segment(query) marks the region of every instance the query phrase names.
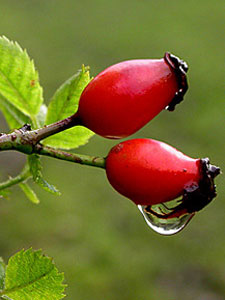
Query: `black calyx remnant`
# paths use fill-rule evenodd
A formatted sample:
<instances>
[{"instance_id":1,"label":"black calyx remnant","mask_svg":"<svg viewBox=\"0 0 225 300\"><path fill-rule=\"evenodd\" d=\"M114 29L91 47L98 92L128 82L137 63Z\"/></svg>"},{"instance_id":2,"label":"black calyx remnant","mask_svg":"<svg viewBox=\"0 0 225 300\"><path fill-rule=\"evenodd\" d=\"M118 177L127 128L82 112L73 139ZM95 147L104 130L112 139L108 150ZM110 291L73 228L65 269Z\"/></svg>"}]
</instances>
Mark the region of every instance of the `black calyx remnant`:
<instances>
[{"instance_id":1,"label":"black calyx remnant","mask_svg":"<svg viewBox=\"0 0 225 300\"><path fill-rule=\"evenodd\" d=\"M178 82L178 91L176 92L174 97L170 103L166 108L167 110L172 111L174 110L176 105L180 103L183 99L183 97L186 92L188 88L186 74L188 70L188 66L187 63L174 55L168 52L166 52L164 56L164 59L167 64L172 68L176 75Z\"/></svg>"},{"instance_id":2,"label":"black calyx remnant","mask_svg":"<svg viewBox=\"0 0 225 300\"><path fill-rule=\"evenodd\" d=\"M161 213L163 214L158 213L151 208L151 206L147 206L145 209L146 213L149 213L162 219L167 219L176 217L180 217L185 214L192 214L202 209L212 201L216 196L216 187L214 183L214 178L220 174L220 168L210 164L208 158L204 158L199 160L200 166L200 172L201 178L198 184L194 184L188 188L184 190L182 199L177 202L181 203L174 207L169 208L164 205L170 212L168 213Z\"/></svg>"},{"instance_id":3,"label":"black calyx remnant","mask_svg":"<svg viewBox=\"0 0 225 300\"><path fill-rule=\"evenodd\" d=\"M216 196L216 187L214 183L214 179L219 173L220 175L220 168L210 164L209 159L207 158L202 158L204 159L200 159L200 163L201 177L199 184L199 186L194 188L186 189L183 196L182 203L186 208L188 213L191 213L199 211L212 201Z\"/></svg>"}]
</instances>

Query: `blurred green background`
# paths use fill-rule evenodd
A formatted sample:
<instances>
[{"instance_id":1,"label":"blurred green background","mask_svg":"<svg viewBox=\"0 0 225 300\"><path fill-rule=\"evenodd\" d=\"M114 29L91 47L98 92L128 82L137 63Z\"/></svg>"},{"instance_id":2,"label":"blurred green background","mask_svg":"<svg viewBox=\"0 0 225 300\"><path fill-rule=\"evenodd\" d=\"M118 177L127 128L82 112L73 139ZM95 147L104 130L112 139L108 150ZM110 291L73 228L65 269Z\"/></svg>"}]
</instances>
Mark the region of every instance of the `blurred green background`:
<instances>
[{"instance_id":1,"label":"blurred green background","mask_svg":"<svg viewBox=\"0 0 225 300\"><path fill-rule=\"evenodd\" d=\"M160 236L149 229L135 206L112 189L107 181L103 170L44 158L43 160L45 177L62 191L62 197L57 197L36 189L41 201L40 205L36 206L30 203L16 186L10 200L0 200L0 254L7 261L8 257L22 248L42 248L45 253L53 257L60 270L65 272L66 282L68 286L66 299L98 300L102 299L113 300L151 299L158 300L190 300L223 300L225 293L225 248L224 229L225 225L224 210L224 175L220 175L217 180L218 197L207 207L196 215L187 228L179 234L169 237ZM90 65L93 76L111 64L127 59L138 58L158 58L163 56L165 51L170 51L186 60L190 67L188 74L190 87L183 103L172 113L164 111L149 124L132 137L151 137L167 142L193 157L210 157L211 161L225 169L222 159L224 155L224 91L222 87L224 80L224 1L195 0L183 1L131 0L118 1L89 0L77 1L69 0L25 1L12 0L0 2L0 34L18 42L34 60L39 73L47 103L57 87L80 68L81 64ZM1 153L0 158L2 180L19 172L25 159L23 154L13 153ZM82 153L104 156L116 142L96 136L91 139L89 144L75 151ZM1 115L1 131L8 131L4 120Z\"/></svg>"}]
</instances>

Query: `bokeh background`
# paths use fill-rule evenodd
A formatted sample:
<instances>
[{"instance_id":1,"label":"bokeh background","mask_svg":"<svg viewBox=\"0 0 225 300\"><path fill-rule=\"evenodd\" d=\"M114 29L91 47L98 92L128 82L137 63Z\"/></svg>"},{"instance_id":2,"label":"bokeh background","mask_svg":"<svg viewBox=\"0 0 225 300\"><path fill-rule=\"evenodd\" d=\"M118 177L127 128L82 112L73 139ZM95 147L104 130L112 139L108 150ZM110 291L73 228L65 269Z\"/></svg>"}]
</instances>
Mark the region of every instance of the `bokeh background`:
<instances>
[{"instance_id":1,"label":"bokeh background","mask_svg":"<svg viewBox=\"0 0 225 300\"><path fill-rule=\"evenodd\" d=\"M16 186L13 190L11 200L0 200L0 254L7 261L8 257L22 248L42 248L45 253L53 257L60 270L65 272L66 283L68 284L66 299L98 300L102 299L113 300L151 299L160 300L182 299L209 300L223 300L225 293L225 261L224 174L217 178L218 197L207 207L197 214L185 230L175 236L167 237L160 236L149 229L134 204L121 196L112 189L107 181L103 170L44 158L43 160L45 177L62 191L61 198L35 189L42 201L38 207L30 203ZM167 142L193 157L210 157L211 161L224 169L224 91L222 87L224 82L224 1L194 0L185 1L139 0L120 1L86 0L80 1L70 0L26 1L11 0L0 2L0 34L18 42L35 61L44 91L44 95L47 103L58 86L84 64L89 65L93 76L111 64L127 59L138 58L158 58L163 56L165 51L170 51L186 60L190 67L188 74L190 87L183 103L172 113L163 110L150 124L131 137L151 137ZM16 175L22 167L25 158L22 154L12 153L0 154L1 171L0 176L3 181L9 175ZM116 142L96 136L91 139L89 144L76 150L76 152L104 156ZM1 115L1 131L7 131L7 125Z\"/></svg>"}]
</instances>

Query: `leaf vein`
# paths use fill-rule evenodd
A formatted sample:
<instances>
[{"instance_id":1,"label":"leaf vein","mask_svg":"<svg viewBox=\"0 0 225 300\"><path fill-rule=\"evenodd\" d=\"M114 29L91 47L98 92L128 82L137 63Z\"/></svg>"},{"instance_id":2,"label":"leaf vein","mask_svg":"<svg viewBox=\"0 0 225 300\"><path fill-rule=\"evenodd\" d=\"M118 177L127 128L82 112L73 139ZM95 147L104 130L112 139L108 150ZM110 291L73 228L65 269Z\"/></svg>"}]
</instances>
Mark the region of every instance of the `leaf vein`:
<instances>
[{"instance_id":1,"label":"leaf vein","mask_svg":"<svg viewBox=\"0 0 225 300\"><path fill-rule=\"evenodd\" d=\"M33 280L21 285L16 286L10 289L2 290L4 291L0 292L0 295L5 295L9 294L13 292L15 292L21 289L23 289L29 286L34 284L36 282L42 279L46 276L50 274L54 269L55 268L53 264L50 269L37 278L36 278Z\"/></svg>"}]
</instances>

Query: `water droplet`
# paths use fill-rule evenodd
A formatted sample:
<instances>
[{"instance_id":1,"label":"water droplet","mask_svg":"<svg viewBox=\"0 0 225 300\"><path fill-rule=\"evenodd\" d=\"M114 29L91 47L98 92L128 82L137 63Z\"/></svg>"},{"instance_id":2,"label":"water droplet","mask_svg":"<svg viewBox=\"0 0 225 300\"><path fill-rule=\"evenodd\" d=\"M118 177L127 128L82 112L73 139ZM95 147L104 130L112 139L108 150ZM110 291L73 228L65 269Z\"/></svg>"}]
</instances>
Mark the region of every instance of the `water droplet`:
<instances>
[{"instance_id":1,"label":"water droplet","mask_svg":"<svg viewBox=\"0 0 225 300\"><path fill-rule=\"evenodd\" d=\"M181 215L180 217L170 218L161 218L151 213L146 211L145 208L148 206L144 205L138 205L138 207L144 217L145 220L149 227L153 229L156 232L162 235L173 235L177 233L183 229L189 222L194 215L194 213ZM159 214L171 212L164 204L158 204L150 207L152 208L152 209Z\"/></svg>"}]
</instances>

